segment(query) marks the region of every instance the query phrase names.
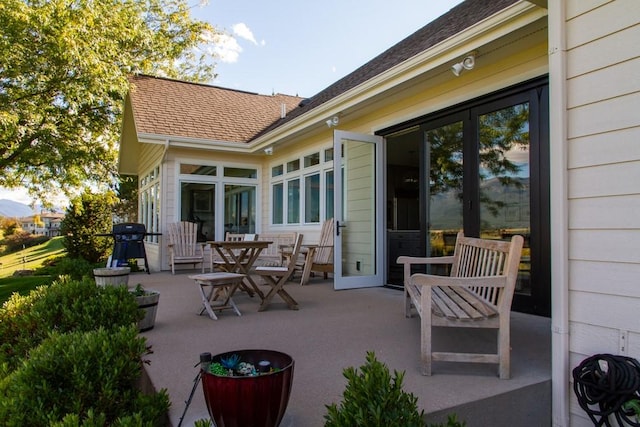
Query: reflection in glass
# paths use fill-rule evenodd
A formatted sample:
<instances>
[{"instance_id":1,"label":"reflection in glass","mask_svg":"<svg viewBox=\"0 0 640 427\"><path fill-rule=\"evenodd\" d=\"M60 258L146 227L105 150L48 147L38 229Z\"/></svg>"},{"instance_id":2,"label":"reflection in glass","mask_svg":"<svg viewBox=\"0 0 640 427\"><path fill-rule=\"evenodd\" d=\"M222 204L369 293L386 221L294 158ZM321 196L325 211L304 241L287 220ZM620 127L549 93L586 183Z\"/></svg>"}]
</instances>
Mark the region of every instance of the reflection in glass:
<instances>
[{"instance_id":1,"label":"reflection in glass","mask_svg":"<svg viewBox=\"0 0 640 427\"><path fill-rule=\"evenodd\" d=\"M326 206L325 219L330 219L334 217L334 175L332 170L325 173L325 204Z\"/></svg>"},{"instance_id":2,"label":"reflection in glass","mask_svg":"<svg viewBox=\"0 0 640 427\"><path fill-rule=\"evenodd\" d=\"M215 240L215 227L214 223L215 215L215 184L210 184L181 182L180 205L180 220L194 222L198 223L198 241Z\"/></svg>"},{"instance_id":3,"label":"reflection in glass","mask_svg":"<svg viewBox=\"0 0 640 427\"><path fill-rule=\"evenodd\" d=\"M274 184L272 188L273 192L272 207L272 224L283 224L283 216L284 196L283 183L277 183L279 184Z\"/></svg>"},{"instance_id":4,"label":"reflection in glass","mask_svg":"<svg viewBox=\"0 0 640 427\"><path fill-rule=\"evenodd\" d=\"M429 165L428 209L429 241L428 256L435 256L452 255L454 250L456 235L463 227L463 122L456 122L426 131L425 137L426 141L427 164ZM435 274L445 274L435 267L430 271Z\"/></svg>"},{"instance_id":5,"label":"reflection in glass","mask_svg":"<svg viewBox=\"0 0 640 427\"><path fill-rule=\"evenodd\" d=\"M287 224L298 223L300 220L300 180L298 178L287 181Z\"/></svg>"},{"instance_id":6,"label":"reflection in glass","mask_svg":"<svg viewBox=\"0 0 640 427\"><path fill-rule=\"evenodd\" d=\"M305 194L304 198L305 210L305 223L320 223L320 173L305 177Z\"/></svg>"},{"instance_id":7,"label":"reflection in glass","mask_svg":"<svg viewBox=\"0 0 640 427\"><path fill-rule=\"evenodd\" d=\"M483 238L500 239L508 239L515 234L520 234L526 237L516 292L530 294L530 250L529 246L530 224L529 125L529 103L523 103L478 116L480 137L480 208L481 234Z\"/></svg>"},{"instance_id":8,"label":"reflection in glass","mask_svg":"<svg viewBox=\"0 0 640 427\"><path fill-rule=\"evenodd\" d=\"M224 224L225 232L236 233L255 233L256 209L256 186L230 185L225 185Z\"/></svg>"}]
</instances>

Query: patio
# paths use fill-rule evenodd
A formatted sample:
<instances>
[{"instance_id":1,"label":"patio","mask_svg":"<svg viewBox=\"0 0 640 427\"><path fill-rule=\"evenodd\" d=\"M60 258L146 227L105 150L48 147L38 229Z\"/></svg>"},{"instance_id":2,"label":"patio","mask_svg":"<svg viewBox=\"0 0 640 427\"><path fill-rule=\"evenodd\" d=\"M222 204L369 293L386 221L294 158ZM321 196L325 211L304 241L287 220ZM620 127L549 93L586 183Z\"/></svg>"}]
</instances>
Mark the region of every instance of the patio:
<instances>
[{"instance_id":1,"label":"patio","mask_svg":"<svg viewBox=\"0 0 640 427\"><path fill-rule=\"evenodd\" d=\"M241 318L231 311L225 311L216 322L205 315L197 316L201 304L195 283L188 278L190 272L132 274L129 281L131 287L138 283L161 292L155 328L143 334L153 349L147 371L154 388L167 388L171 400L170 421L176 426L185 408L197 371L195 367L201 352L218 353L240 349L259 348L278 350L290 354L295 361L294 383L287 411L281 426L315 427L324 425L325 405L340 401L345 385L342 369L364 364L367 351L374 351L378 360L386 364L392 371L405 371L404 390L417 396L419 409L424 409L429 422L444 421L448 413L455 413L470 426L550 426L551 419L550 319L512 312L511 329L512 363L510 380L499 380L495 365L434 364L434 376L426 377L419 373L419 316L407 320L403 314L402 292L387 287L334 292L332 280L312 279L308 286L287 283L287 290L299 303L300 311L289 310L277 296L266 311L258 313L259 300L240 292L234 298L242 314ZM495 342L492 334L482 339L466 330L445 329L434 332L434 346L445 340L476 349L487 342ZM209 417L200 384L183 421L183 426L192 426L195 420Z\"/></svg>"}]
</instances>

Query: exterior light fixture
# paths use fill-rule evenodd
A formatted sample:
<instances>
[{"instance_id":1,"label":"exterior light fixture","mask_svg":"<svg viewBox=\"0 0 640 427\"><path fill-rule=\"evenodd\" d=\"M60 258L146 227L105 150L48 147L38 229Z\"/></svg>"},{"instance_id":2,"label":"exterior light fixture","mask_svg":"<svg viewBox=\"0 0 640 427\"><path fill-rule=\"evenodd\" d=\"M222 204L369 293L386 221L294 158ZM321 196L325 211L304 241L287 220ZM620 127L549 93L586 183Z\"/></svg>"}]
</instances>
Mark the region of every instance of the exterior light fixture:
<instances>
[{"instance_id":1,"label":"exterior light fixture","mask_svg":"<svg viewBox=\"0 0 640 427\"><path fill-rule=\"evenodd\" d=\"M273 147L268 147L264 149L264 153L269 156L273 154Z\"/></svg>"},{"instance_id":2,"label":"exterior light fixture","mask_svg":"<svg viewBox=\"0 0 640 427\"><path fill-rule=\"evenodd\" d=\"M451 68L452 73L456 76L458 76L465 70L470 70L474 68L475 64L475 53L470 53L460 62L454 64Z\"/></svg>"},{"instance_id":3,"label":"exterior light fixture","mask_svg":"<svg viewBox=\"0 0 640 427\"><path fill-rule=\"evenodd\" d=\"M332 117L325 122L326 124L329 128L337 126L339 123L339 118L337 115Z\"/></svg>"}]
</instances>

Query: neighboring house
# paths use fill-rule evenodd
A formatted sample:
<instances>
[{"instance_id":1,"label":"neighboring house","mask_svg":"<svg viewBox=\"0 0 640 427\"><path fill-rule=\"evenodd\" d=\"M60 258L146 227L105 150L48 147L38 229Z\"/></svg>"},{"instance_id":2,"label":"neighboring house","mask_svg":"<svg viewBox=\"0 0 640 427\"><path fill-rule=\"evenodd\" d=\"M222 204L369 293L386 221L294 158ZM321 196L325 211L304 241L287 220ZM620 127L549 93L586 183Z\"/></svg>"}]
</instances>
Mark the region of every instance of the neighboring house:
<instances>
[{"instance_id":1,"label":"neighboring house","mask_svg":"<svg viewBox=\"0 0 640 427\"><path fill-rule=\"evenodd\" d=\"M640 101L640 3L635 0L466 1L310 99L263 95L136 75L126 101L120 156L120 173L138 175L140 182L140 217L150 231L165 232L170 221L191 220L201 223L201 240L222 239L225 231L248 232L300 231L308 242L317 239L322 221L333 216L344 227L336 241L335 288L340 289L399 282L395 257L400 254L439 254L449 251L448 236L461 227L469 234L503 239L516 232L527 236L524 262L513 309L552 317L552 356L553 426L590 425L571 393L570 371L585 357L600 352L640 357L640 325L638 321L640 260L637 247L639 232L640 180L640 115L636 112ZM168 269L166 243L162 238L149 238L147 253L153 270Z\"/></svg>"},{"instance_id":2,"label":"neighboring house","mask_svg":"<svg viewBox=\"0 0 640 427\"><path fill-rule=\"evenodd\" d=\"M55 237L60 235L60 226L65 214L42 212L41 214L24 217L18 219L23 230L29 233L37 235L44 235L50 237Z\"/></svg>"}]
</instances>

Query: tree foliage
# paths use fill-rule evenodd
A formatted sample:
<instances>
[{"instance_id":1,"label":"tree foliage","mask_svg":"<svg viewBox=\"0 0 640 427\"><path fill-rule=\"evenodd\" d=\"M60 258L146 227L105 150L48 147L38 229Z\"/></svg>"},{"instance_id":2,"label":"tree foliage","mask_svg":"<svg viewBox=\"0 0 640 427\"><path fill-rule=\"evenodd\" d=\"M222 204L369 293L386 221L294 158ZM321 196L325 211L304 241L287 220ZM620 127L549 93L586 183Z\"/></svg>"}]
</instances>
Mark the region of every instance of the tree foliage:
<instances>
[{"instance_id":1,"label":"tree foliage","mask_svg":"<svg viewBox=\"0 0 640 427\"><path fill-rule=\"evenodd\" d=\"M112 211L117 199L112 192L95 194L87 191L72 200L66 212L65 217L61 225L61 233L64 237L63 243L70 258L81 258L91 263L95 263L106 258L113 245L112 238L98 236L98 234L111 232L112 226Z\"/></svg>"},{"instance_id":2,"label":"tree foliage","mask_svg":"<svg viewBox=\"0 0 640 427\"><path fill-rule=\"evenodd\" d=\"M212 57L204 47L205 40L211 40L215 30L208 24L191 18L186 0L3 0L0 4L0 128L0 187L26 187L32 195L46 201L52 190L61 190L67 193L82 186L88 181L106 184L114 181L119 124L123 100L128 88L128 76L135 73L153 74L195 81L210 80L214 75Z\"/></svg>"}]
</instances>

